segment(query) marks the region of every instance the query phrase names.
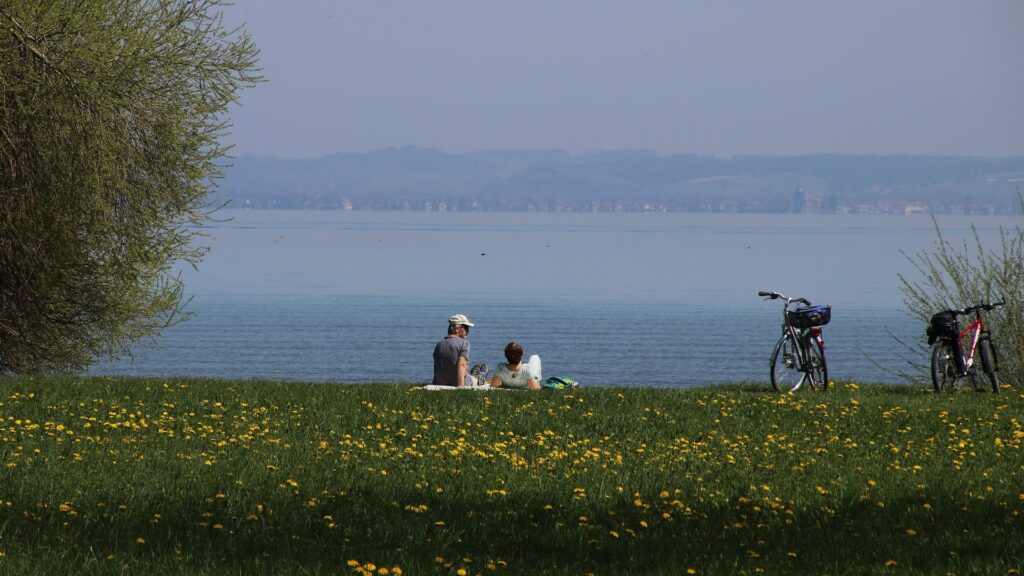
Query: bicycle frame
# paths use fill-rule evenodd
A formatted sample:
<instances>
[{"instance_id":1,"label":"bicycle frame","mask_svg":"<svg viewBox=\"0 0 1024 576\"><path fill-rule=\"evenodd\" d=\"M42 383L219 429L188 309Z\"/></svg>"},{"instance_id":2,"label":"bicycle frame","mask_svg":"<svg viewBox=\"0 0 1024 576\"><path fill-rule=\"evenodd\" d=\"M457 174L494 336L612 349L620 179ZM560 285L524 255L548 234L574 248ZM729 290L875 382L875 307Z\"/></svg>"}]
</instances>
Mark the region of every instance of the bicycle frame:
<instances>
[{"instance_id":1,"label":"bicycle frame","mask_svg":"<svg viewBox=\"0 0 1024 576\"><path fill-rule=\"evenodd\" d=\"M791 304L797 302L798 298L788 302L787 298L783 311L783 323L782 327L783 333L790 333L798 344L798 349L802 371L807 372L810 370L810 356L808 348L812 339L816 341L823 351L825 347L823 335L823 331L820 326L809 328L798 328L790 323L788 314Z\"/></svg>"},{"instance_id":2,"label":"bicycle frame","mask_svg":"<svg viewBox=\"0 0 1024 576\"><path fill-rule=\"evenodd\" d=\"M789 298L777 292L768 292L762 291L757 294L771 300L782 299L783 305L782 335L773 353L771 363L773 387L776 385L775 368L779 352L785 352L782 344L788 340L793 343L793 350L786 352L783 358L787 356L796 361L790 368L802 374L792 387L794 391L808 381L812 387L819 385L827 389L827 370L824 357L825 346L822 327L816 326L804 328L791 324L790 313L793 305L800 304L810 306L811 302L804 298ZM821 371L820 379L825 380L818 383L819 376L817 370ZM789 361L783 360L788 366ZM817 345L817 350L811 350Z\"/></svg>"},{"instance_id":3,"label":"bicycle frame","mask_svg":"<svg viewBox=\"0 0 1024 576\"><path fill-rule=\"evenodd\" d=\"M977 319L970 324L958 335L956 345L957 359L957 368L961 374L965 373L974 365L975 355L977 349L977 345L983 332L984 324L979 312ZM973 331L973 335L969 349L965 355L962 340Z\"/></svg>"},{"instance_id":4,"label":"bicycle frame","mask_svg":"<svg viewBox=\"0 0 1024 576\"><path fill-rule=\"evenodd\" d=\"M804 298L794 298L792 299L780 296L784 300L782 329L784 333L788 331L792 334L794 338L801 342L805 342L812 338L816 339L822 348L824 348L823 329L819 326L808 328L799 328L791 324L789 318L790 306L794 304L804 303L809 304ZM802 350L805 356L806 350Z\"/></svg>"}]
</instances>

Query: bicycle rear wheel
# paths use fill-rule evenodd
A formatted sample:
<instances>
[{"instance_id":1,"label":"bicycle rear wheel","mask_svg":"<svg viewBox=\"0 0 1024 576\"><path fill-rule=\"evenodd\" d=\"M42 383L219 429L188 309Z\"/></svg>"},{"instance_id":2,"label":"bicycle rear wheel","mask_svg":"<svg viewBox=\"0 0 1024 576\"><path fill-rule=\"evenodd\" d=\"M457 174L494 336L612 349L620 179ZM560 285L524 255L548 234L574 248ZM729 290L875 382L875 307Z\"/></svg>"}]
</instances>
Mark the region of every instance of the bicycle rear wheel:
<instances>
[{"instance_id":1,"label":"bicycle rear wheel","mask_svg":"<svg viewBox=\"0 0 1024 576\"><path fill-rule=\"evenodd\" d=\"M952 390L957 387L958 373L953 348L949 342L941 340L935 342L932 348L931 367L931 374L933 386L936 393L940 393L944 390Z\"/></svg>"},{"instance_id":2,"label":"bicycle rear wheel","mask_svg":"<svg viewBox=\"0 0 1024 576\"><path fill-rule=\"evenodd\" d=\"M773 351L770 362L772 387L777 391L795 391L803 384L806 374L802 369L798 345L791 333L787 333L781 337Z\"/></svg>"},{"instance_id":3,"label":"bicycle rear wheel","mask_svg":"<svg viewBox=\"0 0 1024 576\"><path fill-rule=\"evenodd\" d=\"M824 353L824 349L816 340L809 340L808 346L810 369L809 374L811 378L811 383L812 389L819 385L822 390L828 389L828 376L827 365Z\"/></svg>"}]
</instances>

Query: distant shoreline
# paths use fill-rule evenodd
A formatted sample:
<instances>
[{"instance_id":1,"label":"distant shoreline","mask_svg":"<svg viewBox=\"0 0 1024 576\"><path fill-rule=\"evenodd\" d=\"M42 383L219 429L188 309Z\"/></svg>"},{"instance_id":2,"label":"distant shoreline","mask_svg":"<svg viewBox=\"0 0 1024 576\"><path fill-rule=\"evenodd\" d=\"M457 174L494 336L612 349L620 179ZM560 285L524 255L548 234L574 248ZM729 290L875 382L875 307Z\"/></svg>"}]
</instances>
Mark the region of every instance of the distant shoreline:
<instances>
[{"instance_id":1,"label":"distant shoreline","mask_svg":"<svg viewBox=\"0 0 1024 576\"><path fill-rule=\"evenodd\" d=\"M1024 181L1024 157L993 158L969 157L822 155L784 157L762 156L713 157L690 154L663 156L647 151L620 151L574 156L562 151L502 151L454 154L407 146L363 154L340 154L313 159L284 159L244 156L235 159L210 195L214 205L228 201L236 208L253 208L467 212L660 212L709 213L1012 214L1021 212L1020 192Z\"/></svg>"}]
</instances>

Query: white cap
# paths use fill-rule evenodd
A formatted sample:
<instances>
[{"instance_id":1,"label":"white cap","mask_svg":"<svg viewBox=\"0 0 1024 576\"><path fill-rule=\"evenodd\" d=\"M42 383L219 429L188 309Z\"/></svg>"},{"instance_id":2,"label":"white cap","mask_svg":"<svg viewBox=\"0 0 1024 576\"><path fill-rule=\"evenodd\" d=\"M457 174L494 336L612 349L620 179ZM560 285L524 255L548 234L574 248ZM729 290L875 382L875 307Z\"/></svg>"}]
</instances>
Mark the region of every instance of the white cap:
<instances>
[{"instance_id":1,"label":"white cap","mask_svg":"<svg viewBox=\"0 0 1024 576\"><path fill-rule=\"evenodd\" d=\"M470 322L467 316L463 314L454 314L448 320L450 325L463 325L471 327L476 325Z\"/></svg>"}]
</instances>

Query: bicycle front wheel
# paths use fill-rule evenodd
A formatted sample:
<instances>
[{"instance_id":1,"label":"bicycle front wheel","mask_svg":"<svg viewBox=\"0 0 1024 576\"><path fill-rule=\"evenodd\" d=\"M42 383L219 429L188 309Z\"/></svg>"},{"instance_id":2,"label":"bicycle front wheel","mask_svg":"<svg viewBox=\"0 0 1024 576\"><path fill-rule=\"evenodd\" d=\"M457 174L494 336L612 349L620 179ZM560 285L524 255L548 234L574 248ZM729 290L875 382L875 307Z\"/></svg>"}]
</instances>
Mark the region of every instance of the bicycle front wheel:
<instances>
[{"instance_id":1,"label":"bicycle front wheel","mask_svg":"<svg viewBox=\"0 0 1024 576\"><path fill-rule=\"evenodd\" d=\"M771 376L771 382L774 389L781 392L797 390L803 383L806 375L802 368L797 342L789 332L780 338L772 354L770 362Z\"/></svg>"},{"instance_id":2,"label":"bicycle front wheel","mask_svg":"<svg viewBox=\"0 0 1024 576\"><path fill-rule=\"evenodd\" d=\"M808 343L809 358L811 383L812 388L819 384L822 390L828 389L828 375L827 366L824 353L824 348L816 340L810 340Z\"/></svg>"},{"instance_id":3,"label":"bicycle front wheel","mask_svg":"<svg viewBox=\"0 0 1024 576\"><path fill-rule=\"evenodd\" d=\"M990 381L993 393L998 393L999 389L997 374L997 358L995 345L989 339L982 339L979 343L979 351L982 362L982 366Z\"/></svg>"},{"instance_id":4,"label":"bicycle front wheel","mask_svg":"<svg viewBox=\"0 0 1024 576\"><path fill-rule=\"evenodd\" d=\"M939 339L932 347L931 372L933 387L936 393L940 393L944 390L953 390L957 383L958 377L958 373L952 345L948 342Z\"/></svg>"}]
</instances>

